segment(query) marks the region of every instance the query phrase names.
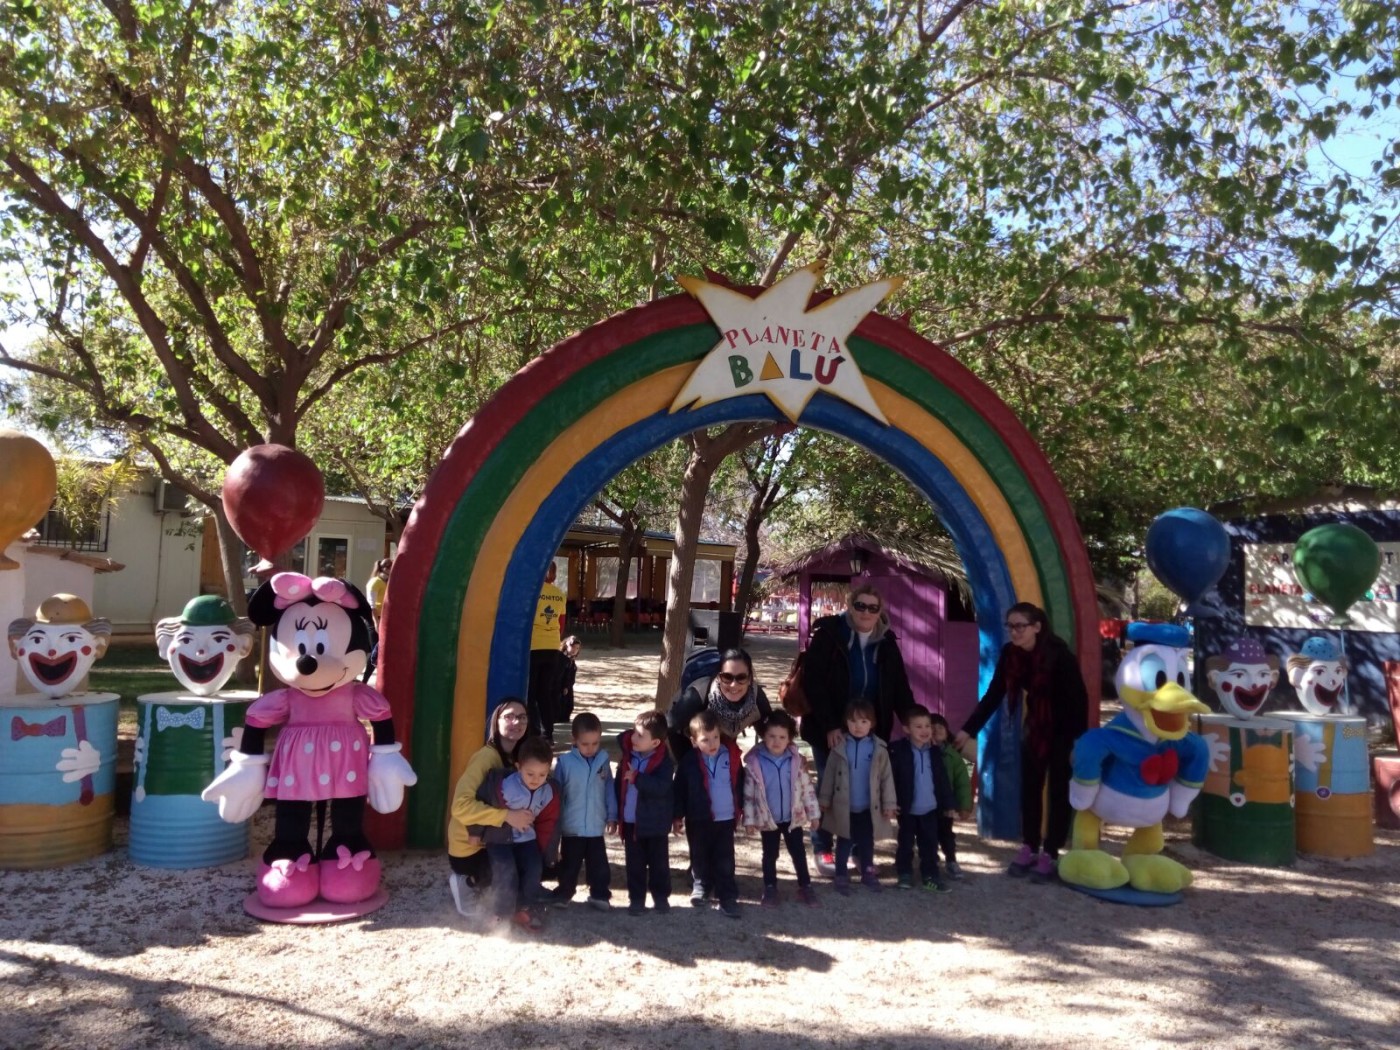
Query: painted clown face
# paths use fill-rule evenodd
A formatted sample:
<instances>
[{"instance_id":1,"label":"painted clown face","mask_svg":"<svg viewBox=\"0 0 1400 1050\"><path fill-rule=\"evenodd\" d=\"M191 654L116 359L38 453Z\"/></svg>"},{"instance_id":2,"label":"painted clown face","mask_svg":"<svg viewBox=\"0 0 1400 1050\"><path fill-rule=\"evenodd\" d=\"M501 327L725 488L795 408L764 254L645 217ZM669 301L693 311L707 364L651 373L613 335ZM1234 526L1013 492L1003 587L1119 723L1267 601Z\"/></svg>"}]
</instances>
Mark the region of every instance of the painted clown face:
<instances>
[{"instance_id":1,"label":"painted clown face","mask_svg":"<svg viewBox=\"0 0 1400 1050\"><path fill-rule=\"evenodd\" d=\"M83 682L95 660L105 653L110 633L109 621L94 619L83 601L65 594L47 599L40 607L37 620L19 619L9 625L9 647L24 676L35 691L54 699L69 695Z\"/></svg>"},{"instance_id":2,"label":"painted clown face","mask_svg":"<svg viewBox=\"0 0 1400 1050\"><path fill-rule=\"evenodd\" d=\"M253 637L250 633L237 633L230 625L198 626L183 625L176 621L176 630L158 635L159 654L168 662L172 672L186 689L200 696L210 696L220 691L235 671L240 660L247 656L252 647Z\"/></svg>"},{"instance_id":3,"label":"painted clown face","mask_svg":"<svg viewBox=\"0 0 1400 1050\"><path fill-rule=\"evenodd\" d=\"M1292 657L1289 661L1289 681L1296 691L1300 702L1307 712L1321 715L1343 713L1342 700L1347 671L1345 660L1337 659L1323 660L1317 659L1309 660L1305 657Z\"/></svg>"},{"instance_id":4,"label":"painted clown face","mask_svg":"<svg viewBox=\"0 0 1400 1050\"><path fill-rule=\"evenodd\" d=\"M1209 658L1206 662L1208 684L1224 710L1234 717L1247 720L1257 714L1273 688L1277 685L1279 674L1279 661L1277 657L1269 655L1255 638L1242 638L1233 643L1220 654Z\"/></svg>"},{"instance_id":5,"label":"painted clown face","mask_svg":"<svg viewBox=\"0 0 1400 1050\"><path fill-rule=\"evenodd\" d=\"M1231 663L1223 669L1207 671L1207 677L1212 690L1226 712L1237 718L1246 719L1254 716L1261 707L1278 680L1278 670L1266 664Z\"/></svg>"}]
</instances>

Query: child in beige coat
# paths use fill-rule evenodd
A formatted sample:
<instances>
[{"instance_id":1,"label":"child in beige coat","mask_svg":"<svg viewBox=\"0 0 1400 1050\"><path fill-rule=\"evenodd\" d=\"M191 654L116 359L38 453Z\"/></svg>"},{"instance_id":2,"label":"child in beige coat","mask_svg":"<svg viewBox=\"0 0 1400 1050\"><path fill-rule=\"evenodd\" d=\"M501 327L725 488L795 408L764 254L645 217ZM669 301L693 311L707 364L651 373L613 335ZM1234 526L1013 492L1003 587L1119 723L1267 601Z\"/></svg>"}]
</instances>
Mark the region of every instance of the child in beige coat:
<instances>
[{"instance_id":1,"label":"child in beige coat","mask_svg":"<svg viewBox=\"0 0 1400 1050\"><path fill-rule=\"evenodd\" d=\"M846 862L854 852L863 884L877 893L880 887L874 864L874 841L876 836L888 838L893 834L892 823L897 814L894 778L885 742L873 735L875 712L871 702L857 699L850 702L845 712L846 738L841 746L831 751L820 785L819 794L823 828L836 836L834 888L839 895L849 896L851 891Z\"/></svg>"}]
</instances>

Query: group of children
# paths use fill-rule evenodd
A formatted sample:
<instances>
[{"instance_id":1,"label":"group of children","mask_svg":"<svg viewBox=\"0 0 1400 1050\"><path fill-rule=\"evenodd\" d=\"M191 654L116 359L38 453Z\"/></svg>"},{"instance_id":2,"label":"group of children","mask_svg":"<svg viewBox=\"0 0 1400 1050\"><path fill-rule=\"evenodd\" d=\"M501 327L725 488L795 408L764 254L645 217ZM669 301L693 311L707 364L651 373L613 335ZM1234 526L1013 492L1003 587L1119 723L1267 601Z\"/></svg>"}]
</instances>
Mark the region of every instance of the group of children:
<instances>
[{"instance_id":1,"label":"group of children","mask_svg":"<svg viewBox=\"0 0 1400 1050\"><path fill-rule=\"evenodd\" d=\"M774 709L757 727L758 743L745 755L722 734L717 713L704 708L688 722L691 749L676 761L667 744L667 718L659 711L643 712L618 739L620 754L616 777L601 743L602 725L595 714L581 713L572 720L573 748L554 762L549 742L529 736L519 746L514 769L497 769L482 782L476 798L508 812L502 827L467 827L471 840L483 843L490 858L491 885L487 915L536 931L542 926L545 906L567 907L575 895L581 873L587 878L589 907L610 909L610 874L604 836L618 833L623 842L629 915L643 915L648 892L658 913L670 911L669 836L686 834L693 880L690 902L696 908L716 905L727 917L740 917L735 868L735 835L743 827L762 838L763 907L779 906L777 860L785 847L796 874L798 901L810 907L818 903L807 861L805 833L823 827L836 836L834 890L844 897L853 893L848 864L854 856L859 882L876 892L881 888L874 864L874 840L897 824L896 869L899 889L913 889L915 848L923 888L944 894L949 888L939 870L938 849L943 848L949 877L960 878L953 829L954 813L966 816L971 804L967 767L955 750L944 747L950 733L943 717L916 706L904 715L905 737L888 746L872 733L875 713L868 701L856 700L847 707L845 744L833 750L817 791L795 743L797 725L787 712ZM557 887L547 894L540 885L543 871L557 864Z\"/></svg>"}]
</instances>

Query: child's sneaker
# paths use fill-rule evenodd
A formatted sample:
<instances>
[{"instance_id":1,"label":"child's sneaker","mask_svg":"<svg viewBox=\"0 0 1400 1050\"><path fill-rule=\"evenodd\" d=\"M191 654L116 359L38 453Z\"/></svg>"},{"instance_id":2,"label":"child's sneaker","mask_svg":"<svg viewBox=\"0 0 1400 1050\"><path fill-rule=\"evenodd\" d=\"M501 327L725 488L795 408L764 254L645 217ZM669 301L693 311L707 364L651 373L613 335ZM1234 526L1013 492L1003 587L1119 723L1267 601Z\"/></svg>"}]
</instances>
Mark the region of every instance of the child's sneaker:
<instances>
[{"instance_id":1,"label":"child's sneaker","mask_svg":"<svg viewBox=\"0 0 1400 1050\"><path fill-rule=\"evenodd\" d=\"M852 893L849 876L838 876L833 879L833 886L834 890L839 896L846 897L850 897Z\"/></svg>"},{"instance_id":2,"label":"child's sneaker","mask_svg":"<svg viewBox=\"0 0 1400 1050\"><path fill-rule=\"evenodd\" d=\"M897 876L896 888L902 890L913 890L913 879L911 874L902 873Z\"/></svg>"},{"instance_id":3,"label":"child's sneaker","mask_svg":"<svg viewBox=\"0 0 1400 1050\"><path fill-rule=\"evenodd\" d=\"M611 904L608 898L599 898L589 897L587 901L588 907L600 911L609 911L611 908Z\"/></svg>"},{"instance_id":4,"label":"child's sneaker","mask_svg":"<svg viewBox=\"0 0 1400 1050\"><path fill-rule=\"evenodd\" d=\"M815 852L815 862L818 874L824 876L831 877L836 874L836 870L834 854L833 851Z\"/></svg>"},{"instance_id":5,"label":"child's sneaker","mask_svg":"<svg viewBox=\"0 0 1400 1050\"><path fill-rule=\"evenodd\" d=\"M741 917L740 906L735 899L730 901L721 901L719 908L721 913L727 917L737 919Z\"/></svg>"},{"instance_id":6,"label":"child's sneaker","mask_svg":"<svg viewBox=\"0 0 1400 1050\"><path fill-rule=\"evenodd\" d=\"M658 899L654 901L654 911L661 914L668 914L671 910L671 905L668 899Z\"/></svg>"},{"instance_id":7,"label":"child's sneaker","mask_svg":"<svg viewBox=\"0 0 1400 1050\"><path fill-rule=\"evenodd\" d=\"M1041 852L1030 872L1031 881L1038 883L1054 882L1057 877L1056 860L1047 853Z\"/></svg>"},{"instance_id":8,"label":"child's sneaker","mask_svg":"<svg viewBox=\"0 0 1400 1050\"><path fill-rule=\"evenodd\" d=\"M461 916L468 918L475 918L478 914L478 895L474 887L469 884L466 876L455 873L449 876L449 885L455 908Z\"/></svg>"},{"instance_id":9,"label":"child's sneaker","mask_svg":"<svg viewBox=\"0 0 1400 1050\"><path fill-rule=\"evenodd\" d=\"M543 926L543 921L538 915L527 909L521 909L516 912L512 920L515 926L530 932L538 932Z\"/></svg>"},{"instance_id":10,"label":"child's sneaker","mask_svg":"<svg viewBox=\"0 0 1400 1050\"><path fill-rule=\"evenodd\" d=\"M703 884L697 880L693 885L692 891L690 895L690 903L692 907L701 908L707 906L707 892Z\"/></svg>"},{"instance_id":11,"label":"child's sneaker","mask_svg":"<svg viewBox=\"0 0 1400 1050\"><path fill-rule=\"evenodd\" d=\"M943 879L935 876L923 879L923 887L926 891L944 894L951 892L951 889Z\"/></svg>"},{"instance_id":12,"label":"child's sneaker","mask_svg":"<svg viewBox=\"0 0 1400 1050\"><path fill-rule=\"evenodd\" d=\"M559 909L567 909L572 902L572 896L563 896L557 890L549 895L548 902L552 907Z\"/></svg>"},{"instance_id":13,"label":"child's sneaker","mask_svg":"<svg viewBox=\"0 0 1400 1050\"><path fill-rule=\"evenodd\" d=\"M629 902L628 909L629 916L640 916L644 915L646 910L644 901L634 901Z\"/></svg>"},{"instance_id":14,"label":"child's sneaker","mask_svg":"<svg viewBox=\"0 0 1400 1050\"><path fill-rule=\"evenodd\" d=\"M861 883L873 892L880 892L882 888L877 875L876 870L872 867L865 870L861 877Z\"/></svg>"},{"instance_id":15,"label":"child's sneaker","mask_svg":"<svg viewBox=\"0 0 1400 1050\"><path fill-rule=\"evenodd\" d=\"M809 907L814 907L818 906L818 901L817 896L813 887L809 885L807 886L800 886L797 891L797 898L800 902Z\"/></svg>"},{"instance_id":16,"label":"child's sneaker","mask_svg":"<svg viewBox=\"0 0 1400 1050\"><path fill-rule=\"evenodd\" d=\"M957 861L948 861L945 867L948 878L956 881L963 879L963 871Z\"/></svg>"},{"instance_id":17,"label":"child's sneaker","mask_svg":"<svg viewBox=\"0 0 1400 1050\"><path fill-rule=\"evenodd\" d=\"M1036 859L1036 853L1027 845L1022 845L1016 855L1010 863L1007 870L1007 874L1016 877L1023 877L1029 874L1030 870Z\"/></svg>"},{"instance_id":18,"label":"child's sneaker","mask_svg":"<svg viewBox=\"0 0 1400 1050\"><path fill-rule=\"evenodd\" d=\"M776 886L765 886L761 899L760 905L765 908L775 908L779 906L780 900Z\"/></svg>"}]
</instances>

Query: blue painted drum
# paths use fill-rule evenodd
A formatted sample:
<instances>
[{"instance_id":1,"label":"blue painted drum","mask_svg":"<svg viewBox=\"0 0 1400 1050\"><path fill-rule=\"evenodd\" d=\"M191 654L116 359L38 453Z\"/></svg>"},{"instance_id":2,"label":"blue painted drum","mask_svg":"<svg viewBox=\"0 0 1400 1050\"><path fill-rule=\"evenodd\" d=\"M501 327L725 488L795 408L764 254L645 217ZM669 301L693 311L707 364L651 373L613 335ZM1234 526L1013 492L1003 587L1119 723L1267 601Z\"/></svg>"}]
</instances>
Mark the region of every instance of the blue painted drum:
<instances>
[{"instance_id":1,"label":"blue painted drum","mask_svg":"<svg viewBox=\"0 0 1400 1050\"><path fill-rule=\"evenodd\" d=\"M1340 858L1367 856L1374 852L1369 754L1367 746L1367 721L1362 717L1289 712L1278 716L1294 724L1297 848L1303 853Z\"/></svg>"},{"instance_id":2,"label":"blue painted drum","mask_svg":"<svg viewBox=\"0 0 1400 1050\"><path fill-rule=\"evenodd\" d=\"M114 810L115 763L117 744L118 694L86 692L52 700L33 694L0 698L0 868L25 870L57 867L101 854L111 847Z\"/></svg>"},{"instance_id":3,"label":"blue painted drum","mask_svg":"<svg viewBox=\"0 0 1400 1050\"><path fill-rule=\"evenodd\" d=\"M201 801L200 792L226 767L226 753L235 746L234 730L243 725L246 710L257 694L246 691L225 691L209 698L182 692L151 694L138 697L138 734L134 788L132 799L129 849L132 862L149 868L188 869L213 866L244 859L249 853L250 822L232 824L220 819L216 804Z\"/></svg>"}]
</instances>

